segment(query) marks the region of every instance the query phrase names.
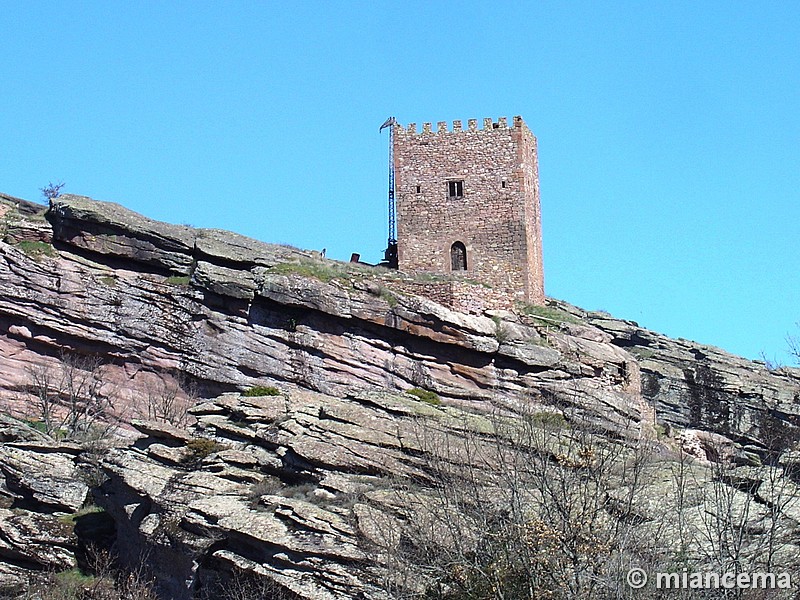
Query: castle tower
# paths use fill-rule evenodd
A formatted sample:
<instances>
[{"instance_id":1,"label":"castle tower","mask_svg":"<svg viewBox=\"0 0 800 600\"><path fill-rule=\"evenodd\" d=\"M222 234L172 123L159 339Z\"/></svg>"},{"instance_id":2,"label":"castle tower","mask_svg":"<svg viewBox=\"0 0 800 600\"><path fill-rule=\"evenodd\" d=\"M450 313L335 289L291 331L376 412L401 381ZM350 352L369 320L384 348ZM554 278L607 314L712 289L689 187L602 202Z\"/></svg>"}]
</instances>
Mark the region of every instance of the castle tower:
<instances>
[{"instance_id":1,"label":"castle tower","mask_svg":"<svg viewBox=\"0 0 800 600\"><path fill-rule=\"evenodd\" d=\"M431 131L431 123L425 123L421 132L416 132L416 124L394 125L394 156L399 269L411 273L427 272L447 274L483 283L512 300L544 304L544 292L537 152L536 139L520 117L516 115L510 128L505 118L484 120L482 129L478 128L476 120L470 119L465 131L460 121L454 121L450 132L445 122L438 122L437 131Z\"/></svg>"}]
</instances>

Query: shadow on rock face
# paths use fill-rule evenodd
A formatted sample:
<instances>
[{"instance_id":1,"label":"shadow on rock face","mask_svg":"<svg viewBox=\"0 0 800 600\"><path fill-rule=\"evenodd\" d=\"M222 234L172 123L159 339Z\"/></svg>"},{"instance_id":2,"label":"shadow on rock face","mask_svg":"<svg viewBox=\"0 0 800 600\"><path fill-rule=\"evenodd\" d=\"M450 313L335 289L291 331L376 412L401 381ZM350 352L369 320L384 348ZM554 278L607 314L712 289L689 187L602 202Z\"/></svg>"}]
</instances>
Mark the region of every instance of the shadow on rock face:
<instances>
[{"instance_id":1,"label":"shadow on rock face","mask_svg":"<svg viewBox=\"0 0 800 600\"><path fill-rule=\"evenodd\" d=\"M99 510L80 515L74 518L74 533L78 540L78 548L76 554L79 568L86 573L95 569L97 557L102 553L112 557L113 544L116 538L116 528L114 520L107 511Z\"/></svg>"}]
</instances>

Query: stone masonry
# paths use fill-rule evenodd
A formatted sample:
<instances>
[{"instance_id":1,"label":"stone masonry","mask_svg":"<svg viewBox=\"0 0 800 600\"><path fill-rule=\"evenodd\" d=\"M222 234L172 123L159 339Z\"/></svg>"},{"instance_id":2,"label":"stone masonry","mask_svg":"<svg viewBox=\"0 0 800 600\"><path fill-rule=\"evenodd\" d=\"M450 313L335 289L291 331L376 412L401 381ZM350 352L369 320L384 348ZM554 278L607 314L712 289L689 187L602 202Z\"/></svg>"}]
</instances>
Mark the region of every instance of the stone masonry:
<instances>
[{"instance_id":1,"label":"stone masonry","mask_svg":"<svg viewBox=\"0 0 800 600\"><path fill-rule=\"evenodd\" d=\"M509 303L520 301L544 304L544 294L538 173L536 139L520 116L515 116L511 128L503 116L496 122L486 118L480 130L475 119L470 119L465 131L460 121L454 121L450 131L445 122L439 122L435 132L427 122L418 133L415 124L394 126L394 147L399 269L409 273L444 273L460 279L477 281L489 286L484 293L504 298Z\"/></svg>"}]
</instances>

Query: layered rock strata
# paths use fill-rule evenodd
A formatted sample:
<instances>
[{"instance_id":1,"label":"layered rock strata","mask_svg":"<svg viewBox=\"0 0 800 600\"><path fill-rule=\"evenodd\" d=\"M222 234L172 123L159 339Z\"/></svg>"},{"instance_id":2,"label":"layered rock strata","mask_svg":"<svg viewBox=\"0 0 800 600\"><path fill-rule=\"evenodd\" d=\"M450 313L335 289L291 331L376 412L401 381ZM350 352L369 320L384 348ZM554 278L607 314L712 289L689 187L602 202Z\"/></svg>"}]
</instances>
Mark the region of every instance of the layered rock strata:
<instances>
[{"instance_id":1,"label":"layered rock strata","mask_svg":"<svg viewBox=\"0 0 800 600\"><path fill-rule=\"evenodd\" d=\"M237 573L253 574L293 598L384 598L385 559L375 553L402 508L394 481L431 482L434 464L456 470L465 465L492 486L489 464L498 464L508 440L498 441L498 425L525 421L560 428L569 436L590 432L594 444L646 449L656 457L652 480L635 505L636 522L660 522L673 465L679 447L704 460L692 468L699 488L713 481L704 461L733 457L740 470L732 481L743 481L792 442L800 408L800 377L795 369L772 370L707 346L668 338L600 313L589 313L563 303L465 315L410 293L419 282L401 273L328 260L291 247L266 244L226 232L158 223L113 204L76 196L55 198L49 209L8 197L0 198L0 384L5 410L41 426L40 378L47 374L55 386L71 356L95 356L99 393L129 427L126 435L105 446L62 443L16 420L0 421L0 578L9 593L22 591L32 575L78 567L86 557L87 535L112 538L122 558L132 564L146 559L164 598L200 598ZM189 428L151 421L153 393L172 380L183 383L182 400L197 397ZM775 504L766 491L734 493L738 507L754 501L759 527L769 516L763 507ZM552 460L581 466L580 460L554 450ZM470 453L454 456L443 449L461 448L470 439ZM618 483L619 491L608 491L610 505L626 490ZM242 396L258 387L263 396ZM787 520L800 518L787 507Z\"/></svg>"}]
</instances>

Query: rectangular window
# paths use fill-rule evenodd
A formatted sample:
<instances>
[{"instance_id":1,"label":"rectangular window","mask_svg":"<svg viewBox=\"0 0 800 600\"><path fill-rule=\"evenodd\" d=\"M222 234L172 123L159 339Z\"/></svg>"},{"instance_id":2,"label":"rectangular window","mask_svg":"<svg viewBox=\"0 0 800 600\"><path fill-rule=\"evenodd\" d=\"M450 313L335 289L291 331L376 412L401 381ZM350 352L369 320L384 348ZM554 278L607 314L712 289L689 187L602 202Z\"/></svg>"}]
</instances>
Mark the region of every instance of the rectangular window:
<instances>
[{"instance_id":1,"label":"rectangular window","mask_svg":"<svg viewBox=\"0 0 800 600\"><path fill-rule=\"evenodd\" d=\"M455 180L453 181L448 181L448 194L450 198L463 198L463 180Z\"/></svg>"},{"instance_id":2,"label":"rectangular window","mask_svg":"<svg viewBox=\"0 0 800 600\"><path fill-rule=\"evenodd\" d=\"M416 185L416 193L421 193L421 185Z\"/></svg>"}]
</instances>

